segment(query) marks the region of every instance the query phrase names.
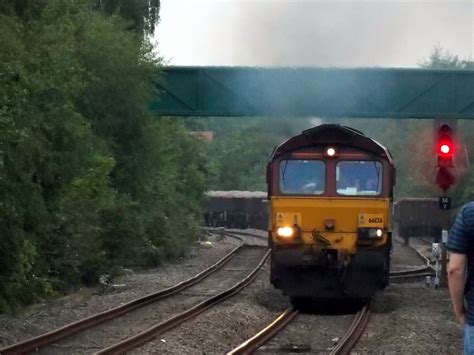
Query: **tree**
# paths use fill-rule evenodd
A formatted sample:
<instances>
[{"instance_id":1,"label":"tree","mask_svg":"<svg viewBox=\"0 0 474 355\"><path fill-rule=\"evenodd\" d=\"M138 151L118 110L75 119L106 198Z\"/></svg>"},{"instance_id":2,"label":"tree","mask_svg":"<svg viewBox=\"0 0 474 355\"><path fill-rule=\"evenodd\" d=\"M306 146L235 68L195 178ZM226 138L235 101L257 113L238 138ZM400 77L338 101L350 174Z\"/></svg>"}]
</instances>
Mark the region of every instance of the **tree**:
<instances>
[{"instance_id":1,"label":"tree","mask_svg":"<svg viewBox=\"0 0 474 355\"><path fill-rule=\"evenodd\" d=\"M423 60L419 64L420 67L426 69L470 69L474 68L474 62L467 59L460 59L457 55L453 54L449 51L442 48L441 46L437 45L432 50L428 58Z\"/></svg>"},{"instance_id":2,"label":"tree","mask_svg":"<svg viewBox=\"0 0 474 355\"><path fill-rule=\"evenodd\" d=\"M118 14L123 18L127 20L130 24L128 28L139 33L143 33L147 35L152 35L159 20L160 0L93 0L98 8L102 11L110 15L113 14Z\"/></svg>"},{"instance_id":3,"label":"tree","mask_svg":"<svg viewBox=\"0 0 474 355\"><path fill-rule=\"evenodd\" d=\"M160 72L161 60L153 54L151 45L141 31L151 31L156 19L159 2L134 2L129 5L143 10L144 3L154 5L155 15L145 14L143 26L120 15L128 1L7 1L0 5L0 286L0 312L21 303L28 303L46 295L73 289L82 283L95 283L102 273L113 273L121 266L149 266L183 253L200 232L201 205L206 184L206 169L204 147L189 136L180 122L151 117L148 106L154 89L154 81ZM136 12L129 15L138 20L142 16Z\"/></svg>"},{"instance_id":4,"label":"tree","mask_svg":"<svg viewBox=\"0 0 474 355\"><path fill-rule=\"evenodd\" d=\"M141 34L152 35L159 20L160 0L79 0L78 3L110 16L117 15L127 21L127 28ZM3 0L0 4L0 13L10 16L16 15L26 21L36 20L40 18L45 8L50 4L50 0ZM65 0L58 4L59 7L67 8L68 4Z\"/></svg>"}]
</instances>

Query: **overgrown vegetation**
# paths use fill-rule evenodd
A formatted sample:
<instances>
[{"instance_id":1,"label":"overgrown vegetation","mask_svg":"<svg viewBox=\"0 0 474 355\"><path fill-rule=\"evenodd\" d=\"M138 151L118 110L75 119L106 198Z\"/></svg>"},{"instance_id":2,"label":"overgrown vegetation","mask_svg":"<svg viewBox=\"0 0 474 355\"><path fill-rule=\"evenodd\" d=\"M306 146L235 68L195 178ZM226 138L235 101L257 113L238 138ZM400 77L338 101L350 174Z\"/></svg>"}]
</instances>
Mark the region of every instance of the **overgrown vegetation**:
<instances>
[{"instance_id":1,"label":"overgrown vegetation","mask_svg":"<svg viewBox=\"0 0 474 355\"><path fill-rule=\"evenodd\" d=\"M10 1L0 4L0 298L0 312L19 304L32 302L41 297L72 289L83 283L92 284L104 273L113 273L118 266L153 266L167 258L182 254L191 240L196 238L201 220L200 206L206 185L206 164L203 143L190 137L181 123L163 118L150 117L148 107L161 62L153 54L146 35L152 33L158 17L159 1L82 0L78 1Z\"/></svg>"}]
</instances>

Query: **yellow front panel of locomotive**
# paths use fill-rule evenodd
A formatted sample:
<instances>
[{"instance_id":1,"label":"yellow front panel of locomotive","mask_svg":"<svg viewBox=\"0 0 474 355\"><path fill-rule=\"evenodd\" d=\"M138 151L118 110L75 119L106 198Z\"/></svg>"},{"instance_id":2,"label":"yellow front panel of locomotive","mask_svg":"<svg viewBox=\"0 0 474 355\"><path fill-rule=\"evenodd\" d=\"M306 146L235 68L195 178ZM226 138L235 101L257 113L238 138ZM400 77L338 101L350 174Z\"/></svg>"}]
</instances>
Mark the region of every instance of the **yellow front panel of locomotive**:
<instances>
[{"instance_id":1,"label":"yellow front panel of locomotive","mask_svg":"<svg viewBox=\"0 0 474 355\"><path fill-rule=\"evenodd\" d=\"M293 225L295 216L300 223L296 223L301 227L302 240L281 240L273 237L275 244L292 243L299 243L312 244L320 240L326 239L330 244L331 248L345 249L351 252L355 252L358 228L376 227L385 230L382 238L374 242L374 246L385 244L387 236L387 231L391 229L389 218L389 212L390 200L385 198L381 199L373 198L335 198L273 197L270 202L270 227L274 233L278 227ZM328 228L327 223L334 223L333 228Z\"/></svg>"},{"instance_id":2,"label":"yellow front panel of locomotive","mask_svg":"<svg viewBox=\"0 0 474 355\"><path fill-rule=\"evenodd\" d=\"M375 214L361 213L359 214L358 223L358 227L373 228L383 228L384 224L384 218L383 214Z\"/></svg>"},{"instance_id":3,"label":"yellow front panel of locomotive","mask_svg":"<svg viewBox=\"0 0 474 355\"><path fill-rule=\"evenodd\" d=\"M293 212L279 212L275 214L275 219L276 227L292 226L292 225L296 224L300 226L302 225L302 222L301 213Z\"/></svg>"}]
</instances>

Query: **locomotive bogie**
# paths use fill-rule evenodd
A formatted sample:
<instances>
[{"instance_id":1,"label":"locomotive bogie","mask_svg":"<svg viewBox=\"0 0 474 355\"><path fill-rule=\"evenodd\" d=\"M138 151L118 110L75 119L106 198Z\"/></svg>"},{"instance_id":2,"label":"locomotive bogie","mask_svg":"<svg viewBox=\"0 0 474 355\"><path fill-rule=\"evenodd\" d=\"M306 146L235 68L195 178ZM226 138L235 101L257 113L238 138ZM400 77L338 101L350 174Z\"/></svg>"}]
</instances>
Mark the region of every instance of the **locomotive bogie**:
<instances>
[{"instance_id":1,"label":"locomotive bogie","mask_svg":"<svg viewBox=\"0 0 474 355\"><path fill-rule=\"evenodd\" d=\"M384 288L389 283L389 250L384 246L368 250L361 250L350 257L344 252L340 253L333 249L322 250L319 256L312 254L311 247L306 246L295 252L291 257L292 265L282 262L283 258L288 257L287 250L274 249L271 256L275 259L271 267L271 283L277 288L281 289L291 297L301 297L315 299L363 298L371 297L376 291ZM312 255L313 260L309 261L308 255ZM307 264L300 262L306 258ZM335 256L339 254L339 259ZM295 263L296 259L300 261Z\"/></svg>"}]
</instances>

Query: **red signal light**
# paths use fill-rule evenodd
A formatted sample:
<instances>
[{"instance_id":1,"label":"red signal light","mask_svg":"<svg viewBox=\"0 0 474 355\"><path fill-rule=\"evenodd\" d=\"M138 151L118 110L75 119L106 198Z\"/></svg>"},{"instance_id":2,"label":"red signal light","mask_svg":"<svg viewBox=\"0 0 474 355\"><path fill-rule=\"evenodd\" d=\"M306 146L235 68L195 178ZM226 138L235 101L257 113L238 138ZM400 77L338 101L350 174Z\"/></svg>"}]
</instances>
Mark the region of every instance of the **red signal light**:
<instances>
[{"instance_id":1,"label":"red signal light","mask_svg":"<svg viewBox=\"0 0 474 355\"><path fill-rule=\"evenodd\" d=\"M436 153L440 157L444 158L448 157L452 157L454 154L454 144L453 131L450 125L446 124L442 124L437 130L436 135Z\"/></svg>"},{"instance_id":2,"label":"red signal light","mask_svg":"<svg viewBox=\"0 0 474 355\"><path fill-rule=\"evenodd\" d=\"M442 146L441 144L440 151L441 153L446 154L450 153L451 149L449 145L447 144L443 144Z\"/></svg>"},{"instance_id":3,"label":"red signal light","mask_svg":"<svg viewBox=\"0 0 474 355\"><path fill-rule=\"evenodd\" d=\"M454 146L452 142L449 142L445 140L446 141L440 142L439 141L438 147L438 151L437 153L442 156L452 156L454 153Z\"/></svg>"},{"instance_id":4,"label":"red signal light","mask_svg":"<svg viewBox=\"0 0 474 355\"><path fill-rule=\"evenodd\" d=\"M435 152L437 156L437 165L436 184L445 192L455 183L454 166L455 143L454 136L454 132L452 127L455 123L446 122L436 123L435 132Z\"/></svg>"}]
</instances>

